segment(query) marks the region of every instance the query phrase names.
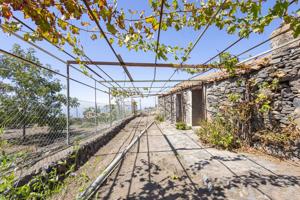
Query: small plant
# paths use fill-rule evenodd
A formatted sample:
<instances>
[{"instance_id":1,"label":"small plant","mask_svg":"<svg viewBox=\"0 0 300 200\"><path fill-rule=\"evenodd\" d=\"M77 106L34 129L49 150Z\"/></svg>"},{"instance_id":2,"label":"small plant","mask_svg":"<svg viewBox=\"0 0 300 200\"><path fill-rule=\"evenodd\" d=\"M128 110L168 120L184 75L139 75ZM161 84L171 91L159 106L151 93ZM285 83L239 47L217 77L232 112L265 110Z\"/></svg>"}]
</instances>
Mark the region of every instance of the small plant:
<instances>
[{"instance_id":1,"label":"small plant","mask_svg":"<svg viewBox=\"0 0 300 200\"><path fill-rule=\"evenodd\" d=\"M165 120L164 116L162 114L158 114L155 116L155 120L159 122L164 122Z\"/></svg>"},{"instance_id":2,"label":"small plant","mask_svg":"<svg viewBox=\"0 0 300 200\"><path fill-rule=\"evenodd\" d=\"M201 124L201 128L198 129L197 132L201 140L205 142L224 149L232 149L240 147L240 143L238 139L235 136L235 129L231 124L226 122L225 120L220 117L216 117L213 122L206 121L202 121Z\"/></svg>"},{"instance_id":3,"label":"small plant","mask_svg":"<svg viewBox=\"0 0 300 200\"><path fill-rule=\"evenodd\" d=\"M2 148L6 143L6 141L2 139L1 138L4 133L4 128L2 127L0 127L0 150L2 150Z\"/></svg>"},{"instance_id":4,"label":"small plant","mask_svg":"<svg viewBox=\"0 0 300 200\"><path fill-rule=\"evenodd\" d=\"M237 102L241 99L241 95L237 93L229 93L231 94L227 94L229 95L227 96L229 101L235 103Z\"/></svg>"},{"instance_id":5,"label":"small plant","mask_svg":"<svg viewBox=\"0 0 300 200\"><path fill-rule=\"evenodd\" d=\"M178 180L180 178L178 176L174 174L174 175L171 176L171 179L174 180Z\"/></svg>"},{"instance_id":6,"label":"small plant","mask_svg":"<svg viewBox=\"0 0 300 200\"><path fill-rule=\"evenodd\" d=\"M6 171L6 173L1 174L0 189L0 200L9 199L46 199L54 194L59 193L62 188L63 188L63 184L62 179L67 176L75 170L75 164L69 166L66 161L60 161L59 164L65 166L67 170L64 174L59 174L56 168L51 169L49 173L44 172L40 174L33 177L29 182L25 184L20 186L16 181L17 178L14 171ZM11 155L7 155L2 152L2 154L0 157L0 171L6 170L11 166L15 165L16 160L21 156L25 156L19 153ZM77 164L78 151L76 146L74 146L75 153L70 157L74 159ZM0 150L2 150L1 145Z\"/></svg>"},{"instance_id":7,"label":"small plant","mask_svg":"<svg viewBox=\"0 0 300 200\"><path fill-rule=\"evenodd\" d=\"M181 130L188 130L192 128L189 126L187 126L187 124L183 122L177 122L176 125L176 129Z\"/></svg>"}]
</instances>

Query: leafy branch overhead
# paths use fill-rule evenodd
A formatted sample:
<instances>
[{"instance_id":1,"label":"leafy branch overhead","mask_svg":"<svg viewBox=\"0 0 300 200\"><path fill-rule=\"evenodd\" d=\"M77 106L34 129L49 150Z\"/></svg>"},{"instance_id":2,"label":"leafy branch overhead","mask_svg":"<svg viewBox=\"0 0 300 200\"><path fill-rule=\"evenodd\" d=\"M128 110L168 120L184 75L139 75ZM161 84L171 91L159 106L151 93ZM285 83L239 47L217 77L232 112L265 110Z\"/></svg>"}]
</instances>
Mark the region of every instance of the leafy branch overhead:
<instances>
[{"instance_id":1,"label":"leafy branch overhead","mask_svg":"<svg viewBox=\"0 0 300 200\"><path fill-rule=\"evenodd\" d=\"M197 31L202 27L208 24L212 24L222 30L226 30L228 34L237 34L241 37L247 37L252 33L262 33L267 26L274 20L279 18L285 23L289 23L293 32L295 37L300 34L300 24L296 14L300 11L291 12L290 8L292 4L298 3L298 0L289 1L287 0L276 1L273 5L267 12L263 11L263 7L267 8L267 1L262 0L252 1L237 1L232 0L216 1L215 0L188 2L184 0L165 1L161 30L165 31L170 30L174 30L179 31L185 28L191 28ZM24 39L35 41L45 38L55 44L63 48L68 45L73 47L73 52L80 57L84 55L83 48L79 40L79 34L86 31L90 36L91 40L101 39L103 36L95 26L90 13L88 13L83 1L71 0L21 1L0 0L0 18L2 25L10 31L16 32L22 30L22 26L15 20L14 16L19 12L23 13L25 19L29 19L35 23L35 32L30 32L24 33ZM110 43L117 43L120 47L125 46L128 50L143 51L155 51L156 47L156 43L154 35L159 27L159 21L161 1L157 0L149 0L149 4L150 10L126 10L119 8L117 0L111 1L99 0L97 1L87 1L92 11L102 25ZM159 45L157 55L159 59L168 60L168 54L173 54L176 60L186 61L188 59L185 55L186 49L177 46L165 45L162 40ZM221 12L214 18L215 11L222 5Z\"/></svg>"},{"instance_id":2,"label":"leafy branch overhead","mask_svg":"<svg viewBox=\"0 0 300 200\"><path fill-rule=\"evenodd\" d=\"M207 66L209 67L203 68L186 68L181 70L184 71L190 74L203 73L207 71L207 68L216 68L223 69L227 72L232 76L235 75L235 74L239 60L236 56L233 55L228 52L224 52L219 55L219 60L212 63ZM242 67L241 65L240 67Z\"/></svg>"},{"instance_id":3,"label":"leafy branch overhead","mask_svg":"<svg viewBox=\"0 0 300 200\"><path fill-rule=\"evenodd\" d=\"M138 95L139 93L140 92L129 90L120 89L116 88L112 88L111 91L112 98L113 97L122 97L124 98L129 97L134 95Z\"/></svg>"}]
</instances>

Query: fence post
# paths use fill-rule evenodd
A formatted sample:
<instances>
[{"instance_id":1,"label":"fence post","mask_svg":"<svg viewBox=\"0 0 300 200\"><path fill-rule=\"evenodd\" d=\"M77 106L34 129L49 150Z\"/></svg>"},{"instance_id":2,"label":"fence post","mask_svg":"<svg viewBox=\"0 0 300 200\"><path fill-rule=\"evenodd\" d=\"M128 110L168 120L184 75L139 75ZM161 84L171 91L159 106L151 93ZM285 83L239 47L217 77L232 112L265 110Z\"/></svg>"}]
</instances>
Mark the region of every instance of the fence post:
<instances>
[{"instance_id":1,"label":"fence post","mask_svg":"<svg viewBox=\"0 0 300 200\"><path fill-rule=\"evenodd\" d=\"M123 112L123 118L122 118L123 120L126 116L126 112L125 103L124 97L122 100L123 104L123 110L122 108Z\"/></svg>"},{"instance_id":2,"label":"fence post","mask_svg":"<svg viewBox=\"0 0 300 200\"><path fill-rule=\"evenodd\" d=\"M110 126L112 126L112 112L111 99L111 90L109 87L109 112L110 116L109 114L110 118L109 116L110 122Z\"/></svg>"},{"instance_id":3,"label":"fence post","mask_svg":"<svg viewBox=\"0 0 300 200\"><path fill-rule=\"evenodd\" d=\"M96 129L95 130L97 134L98 123L97 116L97 83L95 79L95 119Z\"/></svg>"},{"instance_id":4,"label":"fence post","mask_svg":"<svg viewBox=\"0 0 300 200\"><path fill-rule=\"evenodd\" d=\"M70 73L69 75L70 67L68 63L67 66L67 117L66 128L67 133L66 142L68 146L70 143L70 126L69 122L70 114L70 82L69 84Z\"/></svg>"},{"instance_id":5,"label":"fence post","mask_svg":"<svg viewBox=\"0 0 300 200\"><path fill-rule=\"evenodd\" d=\"M142 108L141 97L140 100L140 112L142 112Z\"/></svg>"}]
</instances>

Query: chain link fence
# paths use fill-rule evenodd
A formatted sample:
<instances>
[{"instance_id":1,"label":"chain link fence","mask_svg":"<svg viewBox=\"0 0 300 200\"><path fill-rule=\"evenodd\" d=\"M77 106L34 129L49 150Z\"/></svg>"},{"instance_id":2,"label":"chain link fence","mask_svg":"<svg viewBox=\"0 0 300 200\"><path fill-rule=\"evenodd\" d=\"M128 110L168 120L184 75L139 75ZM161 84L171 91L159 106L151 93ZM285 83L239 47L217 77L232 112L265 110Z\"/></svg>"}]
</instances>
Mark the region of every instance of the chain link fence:
<instances>
[{"instance_id":1,"label":"chain link fence","mask_svg":"<svg viewBox=\"0 0 300 200\"><path fill-rule=\"evenodd\" d=\"M67 143L67 136L66 125L67 121L66 112L66 107L63 105L56 105L55 112L52 109L42 104L27 105L26 110L21 109L22 105L12 105L8 107L1 107L1 121L0 125L1 129L1 140L5 142L4 147L5 154L17 156L17 162L23 165L41 157L55 152L68 146ZM101 104L93 102L82 101L78 100L75 107L70 108L70 115L69 122L70 126L69 133L69 145L75 145L80 141L89 137L101 134L109 128L132 114L131 109L131 102L125 101L117 101L111 104L111 110L109 104Z\"/></svg>"},{"instance_id":2,"label":"chain link fence","mask_svg":"<svg viewBox=\"0 0 300 200\"><path fill-rule=\"evenodd\" d=\"M79 101L79 106L70 109L70 143L73 144L82 139L96 134L100 134L112 126L113 126L131 115L132 115L131 106L131 102L127 101L120 101L120 100L110 105L109 104L99 103L84 101Z\"/></svg>"},{"instance_id":3,"label":"chain link fence","mask_svg":"<svg viewBox=\"0 0 300 200\"><path fill-rule=\"evenodd\" d=\"M12 171L18 169L29 168L38 162L42 164L54 162L56 154L69 147L76 145L80 142L91 137L96 137L102 134L108 129L128 117L132 115L132 104L131 100L125 100L121 98L112 98L111 104L109 100L109 94L97 89L96 84L92 86L85 83L81 85L83 91L87 89L101 97L102 103L97 102L97 98L92 102L80 100L81 97L73 95L71 90L69 98L67 92L69 89L66 84L66 78L71 83L76 82L77 84L81 82L64 75L33 65L8 56L0 56L0 139L1 155L0 160L3 165L0 166L0 177L8 171ZM90 79L82 75L82 80Z\"/></svg>"}]
</instances>

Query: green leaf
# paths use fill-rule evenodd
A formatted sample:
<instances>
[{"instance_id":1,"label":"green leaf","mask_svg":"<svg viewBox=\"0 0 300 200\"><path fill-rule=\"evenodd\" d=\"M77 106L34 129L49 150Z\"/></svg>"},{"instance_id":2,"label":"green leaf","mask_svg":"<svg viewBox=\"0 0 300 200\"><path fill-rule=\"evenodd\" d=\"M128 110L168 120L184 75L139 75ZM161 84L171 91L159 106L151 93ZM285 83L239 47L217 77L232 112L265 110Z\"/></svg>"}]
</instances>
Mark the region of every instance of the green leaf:
<instances>
[{"instance_id":1,"label":"green leaf","mask_svg":"<svg viewBox=\"0 0 300 200\"><path fill-rule=\"evenodd\" d=\"M229 26L227 29L227 31L229 34L233 34L235 32L236 28L236 26L235 25L231 25L233 26Z\"/></svg>"},{"instance_id":2,"label":"green leaf","mask_svg":"<svg viewBox=\"0 0 300 200\"><path fill-rule=\"evenodd\" d=\"M174 9L175 11L178 7L178 3L177 0L173 0L172 3Z\"/></svg>"},{"instance_id":3,"label":"green leaf","mask_svg":"<svg viewBox=\"0 0 300 200\"><path fill-rule=\"evenodd\" d=\"M112 24L107 23L106 26L108 31L114 35L118 32Z\"/></svg>"}]
</instances>

